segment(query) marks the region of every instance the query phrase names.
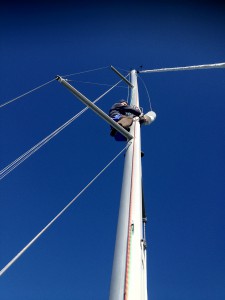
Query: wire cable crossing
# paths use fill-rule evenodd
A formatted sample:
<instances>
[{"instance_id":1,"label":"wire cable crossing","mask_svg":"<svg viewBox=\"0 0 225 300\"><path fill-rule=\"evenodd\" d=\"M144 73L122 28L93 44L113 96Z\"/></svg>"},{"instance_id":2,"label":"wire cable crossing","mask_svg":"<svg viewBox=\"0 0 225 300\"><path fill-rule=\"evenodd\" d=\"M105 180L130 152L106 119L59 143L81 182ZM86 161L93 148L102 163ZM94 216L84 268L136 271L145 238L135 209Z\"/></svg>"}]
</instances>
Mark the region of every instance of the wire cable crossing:
<instances>
[{"instance_id":1,"label":"wire cable crossing","mask_svg":"<svg viewBox=\"0 0 225 300\"><path fill-rule=\"evenodd\" d=\"M1 108L21 98L39 89L52 82L56 80L55 78L51 80L31 90L23 94L8 101L2 104L0 104L0 108ZM65 77L69 77L69 76L82 74L95 71L105 69L110 67L108 66L104 67L94 69L81 72L65 75L63 76Z\"/></svg>"},{"instance_id":2,"label":"wire cable crossing","mask_svg":"<svg viewBox=\"0 0 225 300\"><path fill-rule=\"evenodd\" d=\"M12 171L19 165L34 153L48 142L59 133L74 121L80 116L87 110L90 108L86 107L62 125L49 135L34 146L14 161L8 165L3 169L0 172L0 180L1 180ZM104 93L92 102L96 103L108 93L122 81L121 79L119 82L118 82Z\"/></svg>"},{"instance_id":3,"label":"wire cable crossing","mask_svg":"<svg viewBox=\"0 0 225 300\"><path fill-rule=\"evenodd\" d=\"M6 102L0 105L0 109L1 108L21 98L41 88L45 86L46 85L50 84L52 82L56 80L54 79L53 79L49 81L29 91L21 95Z\"/></svg>"},{"instance_id":4,"label":"wire cable crossing","mask_svg":"<svg viewBox=\"0 0 225 300\"><path fill-rule=\"evenodd\" d=\"M127 143L125 147L105 166L86 186L63 208L44 228L21 250L0 272L0 276L1 276L6 272L8 268L14 264L29 247L46 231L62 214L68 209L83 192L100 176L116 159L130 146L130 143Z\"/></svg>"}]
</instances>

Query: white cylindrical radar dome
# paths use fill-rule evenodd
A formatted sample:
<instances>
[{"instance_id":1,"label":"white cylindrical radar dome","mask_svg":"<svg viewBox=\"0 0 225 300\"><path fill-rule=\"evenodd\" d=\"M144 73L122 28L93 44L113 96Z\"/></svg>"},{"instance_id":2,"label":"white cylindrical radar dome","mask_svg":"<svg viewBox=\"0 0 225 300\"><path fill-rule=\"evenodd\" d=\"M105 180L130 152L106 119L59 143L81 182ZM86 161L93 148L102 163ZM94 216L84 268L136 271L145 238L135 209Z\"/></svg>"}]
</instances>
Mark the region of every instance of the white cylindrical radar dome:
<instances>
[{"instance_id":1,"label":"white cylindrical radar dome","mask_svg":"<svg viewBox=\"0 0 225 300\"><path fill-rule=\"evenodd\" d=\"M149 112L144 115L144 116L146 120L144 123L144 125L148 125L152 123L156 118L156 113L153 111L149 111Z\"/></svg>"}]
</instances>

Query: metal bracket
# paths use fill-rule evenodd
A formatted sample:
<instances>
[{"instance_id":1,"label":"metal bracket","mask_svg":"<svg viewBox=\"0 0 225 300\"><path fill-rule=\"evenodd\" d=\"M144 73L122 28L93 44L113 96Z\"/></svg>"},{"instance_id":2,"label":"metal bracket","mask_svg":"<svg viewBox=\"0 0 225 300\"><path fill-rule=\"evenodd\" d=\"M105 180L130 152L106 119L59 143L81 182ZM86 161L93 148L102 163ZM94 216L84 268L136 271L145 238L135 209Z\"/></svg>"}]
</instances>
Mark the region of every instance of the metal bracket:
<instances>
[{"instance_id":1,"label":"metal bracket","mask_svg":"<svg viewBox=\"0 0 225 300\"><path fill-rule=\"evenodd\" d=\"M134 88L134 85L129 81L117 70L112 66L111 67L111 68L121 79L125 81L128 85L129 86L132 88Z\"/></svg>"}]
</instances>

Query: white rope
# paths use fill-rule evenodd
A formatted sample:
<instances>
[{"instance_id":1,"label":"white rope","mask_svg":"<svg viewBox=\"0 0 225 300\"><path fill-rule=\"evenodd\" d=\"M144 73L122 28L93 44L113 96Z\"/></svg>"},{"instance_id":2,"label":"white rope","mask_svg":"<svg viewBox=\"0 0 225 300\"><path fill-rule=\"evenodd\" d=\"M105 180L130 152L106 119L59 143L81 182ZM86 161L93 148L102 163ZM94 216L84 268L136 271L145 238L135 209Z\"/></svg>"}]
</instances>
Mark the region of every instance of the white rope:
<instances>
[{"instance_id":1,"label":"white rope","mask_svg":"<svg viewBox=\"0 0 225 300\"><path fill-rule=\"evenodd\" d=\"M63 77L69 77L70 76L82 74L91 72L104 69L109 68L109 66L105 66L107 67L95 68L97 69L88 70L80 72L70 74L64 75L61 76Z\"/></svg>"},{"instance_id":2,"label":"white rope","mask_svg":"<svg viewBox=\"0 0 225 300\"><path fill-rule=\"evenodd\" d=\"M150 96L147 88L145 83L141 77L139 75L138 78L140 78L144 86L148 97L150 109L151 112L152 110L152 106Z\"/></svg>"},{"instance_id":3,"label":"white rope","mask_svg":"<svg viewBox=\"0 0 225 300\"><path fill-rule=\"evenodd\" d=\"M86 107L65 123L62 125L49 135L34 146L29 150L22 155L14 161L8 165L3 169L0 172L0 180L1 180L12 171L19 165L43 146L54 137L69 125L87 110L90 107ZM116 86L123 80L121 80L118 82L104 93L92 102L95 103L97 102L102 98L108 93Z\"/></svg>"},{"instance_id":4,"label":"white rope","mask_svg":"<svg viewBox=\"0 0 225 300\"><path fill-rule=\"evenodd\" d=\"M128 143L125 148L122 149L109 163L85 186L62 210L43 228L27 245L10 261L0 272L0 276L14 263L15 263L18 258L38 239L59 217L68 209L83 192L100 176L124 151L128 148L130 144Z\"/></svg>"},{"instance_id":5,"label":"white rope","mask_svg":"<svg viewBox=\"0 0 225 300\"><path fill-rule=\"evenodd\" d=\"M53 80L47 82L27 92L21 95L6 102L0 105L0 109L1 108L21 98L37 90L38 89L39 89L48 84L56 80L57 79L53 79Z\"/></svg>"},{"instance_id":6,"label":"white rope","mask_svg":"<svg viewBox=\"0 0 225 300\"><path fill-rule=\"evenodd\" d=\"M203 69L218 68L225 68L225 63L217 63L215 64L208 64L202 65L190 66L182 67L166 68L156 69L148 70L144 70L138 72L140 73L145 73L162 72L174 71L191 70Z\"/></svg>"}]
</instances>

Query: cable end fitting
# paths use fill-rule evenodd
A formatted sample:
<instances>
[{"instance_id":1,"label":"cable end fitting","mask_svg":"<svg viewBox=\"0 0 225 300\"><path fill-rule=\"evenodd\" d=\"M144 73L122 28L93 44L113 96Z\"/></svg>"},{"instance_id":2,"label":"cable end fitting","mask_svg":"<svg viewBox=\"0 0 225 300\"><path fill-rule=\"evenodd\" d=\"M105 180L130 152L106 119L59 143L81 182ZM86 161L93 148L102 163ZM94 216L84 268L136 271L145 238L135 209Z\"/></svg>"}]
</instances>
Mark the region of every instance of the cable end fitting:
<instances>
[{"instance_id":1,"label":"cable end fitting","mask_svg":"<svg viewBox=\"0 0 225 300\"><path fill-rule=\"evenodd\" d=\"M61 83L62 81L62 77L58 75L54 78Z\"/></svg>"}]
</instances>

